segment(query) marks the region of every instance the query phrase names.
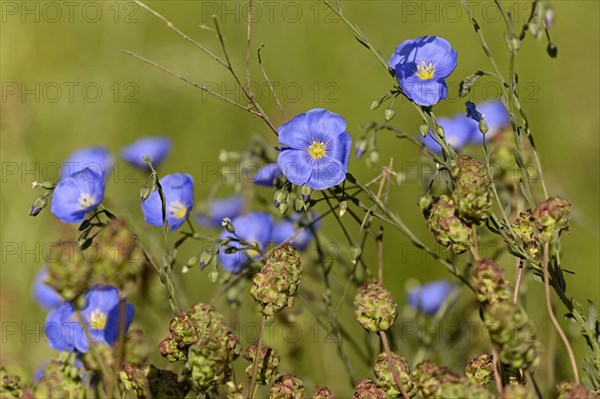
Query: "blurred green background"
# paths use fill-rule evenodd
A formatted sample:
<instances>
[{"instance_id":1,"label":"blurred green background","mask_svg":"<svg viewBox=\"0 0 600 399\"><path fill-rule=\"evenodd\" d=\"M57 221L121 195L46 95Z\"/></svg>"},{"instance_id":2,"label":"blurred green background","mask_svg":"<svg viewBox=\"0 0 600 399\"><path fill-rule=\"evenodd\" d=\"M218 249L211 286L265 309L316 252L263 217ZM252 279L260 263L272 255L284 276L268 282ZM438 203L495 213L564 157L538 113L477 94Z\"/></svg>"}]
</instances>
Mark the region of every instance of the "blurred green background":
<instances>
[{"instance_id":1,"label":"blurred green background","mask_svg":"<svg viewBox=\"0 0 600 399\"><path fill-rule=\"evenodd\" d=\"M121 48L137 52L194 81L201 82L243 103L241 94L226 71L147 12L130 2L2 2L1 36L1 145L2 171L0 227L2 246L0 320L2 324L0 364L30 374L51 352L41 334L45 314L31 298L31 281L42 263L48 245L72 231L53 218L48 209L35 219L28 217L29 206L38 193L31 189L31 182L56 179L57 166L76 148L102 144L117 154L120 148L142 135L169 135L175 146L160 172L189 172L196 178L196 200L201 199L219 178L213 171L220 150L242 150L256 134L276 145L276 137L257 119L121 52ZM576 274L567 276L568 291L583 303L588 298L600 303L599 202L599 3L591 1L553 1L557 16L550 35L558 47L558 59L550 59L545 53L545 43L526 38L517 60L521 97L532 126L550 193L564 196L572 202L574 216L571 229L563 238L563 266ZM254 54L261 43L264 64L289 116L320 106L344 115L354 140L364 133L361 125L372 120L383 122L383 109L369 111L370 103L391 88L391 80L373 56L353 39L351 32L320 3L312 1L256 2L252 46L254 79L258 82L257 98L277 126L283 121L264 83ZM402 40L423 35L441 35L458 51L458 66L449 79L449 99L436 106L436 114L449 116L464 109L464 99L457 98L459 80L475 71L491 69L460 3L441 1L361 1L344 1L345 13L387 57ZM212 29L211 14L216 14L237 72L243 75L245 60L245 1L154 1L148 3L196 40L220 55L219 43ZM411 174L420 156L413 146L382 134L379 141L382 165L392 156L398 169L413 178L392 192L391 203L420 237L433 244L415 200L422 191L418 177ZM403 305L406 279L428 280L448 276L443 268L412 248L404 237L388 227L385 251L386 283L399 302ZM143 184L142 174L130 175L122 171L111 178L106 195L111 204L137 221L137 230L157 240L161 231L143 226L136 193ZM295 371L319 374L323 378L310 383L330 384L341 394L350 392L339 364L330 369L322 359L335 358L335 346L308 341L299 343L305 353ZM475 14L500 65L507 73L508 55L503 36L504 24L491 2L475 2ZM159 309L155 318L138 314L155 343L167 333L167 311L162 288L154 290ZM190 303L210 299L213 290L204 273L194 270L183 278ZM398 101L393 124L411 133L418 131L419 119L411 105ZM482 80L469 97L474 101L498 97L499 87ZM529 2L506 3L519 27L529 15ZM352 159L350 171L364 180L374 177L380 170ZM540 309L543 292L538 284L529 285L527 306ZM533 312L543 341L550 325L544 312ZM324 229L334 238L343 238L331 222ZM581 355L582 339L577 339L577 351ZM512 276L512 261L504 262ZM561 303L556 313L565 313Z\"/></svg>"}]
</instances>

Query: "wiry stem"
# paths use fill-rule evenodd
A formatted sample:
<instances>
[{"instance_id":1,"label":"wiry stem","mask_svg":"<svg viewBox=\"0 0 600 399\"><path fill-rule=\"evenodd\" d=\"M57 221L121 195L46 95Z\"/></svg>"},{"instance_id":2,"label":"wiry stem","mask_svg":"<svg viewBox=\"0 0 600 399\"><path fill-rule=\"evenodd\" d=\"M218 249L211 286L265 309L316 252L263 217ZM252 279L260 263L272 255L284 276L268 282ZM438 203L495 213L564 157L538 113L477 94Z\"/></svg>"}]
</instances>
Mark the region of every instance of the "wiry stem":
<instances>
[{"instance_id":1,"label":"wiry stem","mask_svg":"<svg viewBox=\"0 0 600 399\"><path fill-rule=\"evenodd\" d=\"M410 399L401 381L396 369L385 331L379 331L380 335L383 346L384 346L384 350L386 354L388 365L392 374L393 378L401 393L404 399Z\"/></svg>"},{"instance_id":2,"label":"wiry stem","mask_svg":"<svg viewBox=\"0 0 600 399\"><path fill-rule=\"evenodd\" d=\"M554 314L551 303L550 292L549 273L548 268L549 244L545 242L543 249L542 260L545 295L546 308L552 323L563 342L566 348L574 376L575 383L579 385L579 375L577 366L573 352L569 341L557 320Z\"/></svg>"},{"instance_id":3,"label":"wiry stem","mask_svg":"<svg viewBox=\"0 0 600 399\"><path fill-rule=\"evenodd\" d=\"M258 365L260 361L260 357L262 344L263 333L266 320L267 316L263 315L260 322L259 327L259 333L257 345L256 354L253 363L252 370L251 379L247 396L248 399L252 399L254 396L255 387L256 381L256 377L258 369Z\"/></svg>"}]
</instances>

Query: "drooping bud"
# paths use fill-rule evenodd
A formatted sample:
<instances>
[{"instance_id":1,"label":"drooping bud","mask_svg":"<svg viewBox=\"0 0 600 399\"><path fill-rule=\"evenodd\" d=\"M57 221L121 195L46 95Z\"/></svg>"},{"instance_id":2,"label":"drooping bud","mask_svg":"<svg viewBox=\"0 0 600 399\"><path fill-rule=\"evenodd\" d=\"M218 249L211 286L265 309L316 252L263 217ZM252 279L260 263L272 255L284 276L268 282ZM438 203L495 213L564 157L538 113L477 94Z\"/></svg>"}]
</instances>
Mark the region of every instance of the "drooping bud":
<instances>
[{"instance_id":1,"label":"drooping bud","mask_svg":"<svg viewBox=\"0 0 600 399\"><path fill-rule=\"evenodd\" d=\"M355 157L357 160L360 159L365 152L367 148L368 144L367 140L363 138L358 140L355 145Z\"/></svg>"},{"instance_id":2,"label":"drooping bud","mask_svg":"<svg viewBox=\"0 0 600 399\"><path fill-rule=\"evenodd\" d=\"M452 196L459 217L467 223L480 224L490 216L492 211L492 197L491 188L492 182L488 174L484 163L478 160L462 154L458 159L451 173L455 183L455 187Z\"/></svg>"},{"instance_id":3,"label":"drooping bud","mask_svg":"<svg viewBox=\"0 0 600 399\"><path fill-rule=\"evenodd\" d=\"M440 367L429 361L425 360L417 365L412 373L413 380L418 387L418 391L425 399L441 397L439 394L442 386L450 383L460 381L460 377L444 368Z\"/></svg>"},{"instance_id":4,"label":"drooping bud","mask_svg":"<svg viewBox=\"0 0 600 399\"><path fill-rule=\"evenodd\" d=\"M598 397L595 394L591 392L583 385L572 382L562 381L557 387L557 399L593 399Z\"/></svg>"},{"instance_id":5,"label":"drooping bud","mask_svg":"<svg viewBox=\"0 0 600 399\"><path fill-rule=\"evenodd\" d=\"M554 239L558 238L562 230L568 229L570 216L570 204L567 200L557 196L551 197L540 203L533 213L533 218L539 231L540 241L545 242L549 242Z\"/></svg>"},{"instance_id":6,"label":"drooping bud","mask_svg":"<svg viewBox=\"0 0 600 399\"><path fill-rule=\"evenodd\" d=\"M504 278L504 269L497 263L489 259L483 259L478 261L471 271L472 286L475 292L478 301L482 303L492 304L510 298L510 288L508 283Z\"/></svg>"},{"instance_id":7,"label":"drooping bud","mask_svg":"<svg viewBox=\"0 0 600 399\"><path fill-rule=\"evenodd\" d=\"M395 112L393 109L389 108L387 108L384 112L384 119L387 123L388 122L393 119L394 115L395 117Z\"/></svg>"},{"instance_id":8,"label":"drooping bud","mask_svg":"<svg viewBox=\"0 0 600 399\"><path fill-rule=\"evenodd\" d=\"M374 282L370 282L360 286L354 299L355 311L355 319L368 331L376 333L382 331L387 331L394 323L397 316L397 305L391 293L381 284Z\"/></svg>"},{"instance_id":9,"label":"drooping bud","mask_svg":"<svg viewBox=\"0 0 600 399\"><path fill-rule=\"evenodd\" d=\"M469 359L465 371L467 378L472 382L479 385L486 385L494 380L493 365L493 359L491 355L487 354L482 354L473 358Z\"/></svg>"},{"instance_id":10,"label":"drooping bud","mask_svg":"<svg viewBox=\"0 0 600 399\"><path fill-rule=\"evenodd\" d=\"M315 386L314 388L314 392L312 398L313 399L336 399L336 397L329 388L325 387Z\"/></svg>"},{"instance_id":11,"label":"drooping bud","mask_svg":"<svg viewBox=\"0 0 600 399\"><path fill-rule=\"evenodd\" d=\"M361 379L356 382L355 392L352 399L386 399L387 396L384 390L377 385L373 380L369 379Z\"/></svg>"},{"instance_id":12,"label":"drooping bud","mask_svg":"<svg viewBox=\"0 0 600 399\"><path fill-rule=\"evenodd\" d=\"M278 378L278 366L281 358L276 354L274 350L262 344L256 373L256 382L257 382L263 385L269 384L272 380ZM257 346L258 345L254 344L249 346L244 354L244 359L248 360L251 364L246 368L246 372L249 378L252 378L252 371L256 356Z\"/></svg>"},{"instance_id":13,"label":"drooping bud","mask_svg":"<svg viewBox=\"0 0 600 399\"><path fill-rule=\"evenodd\" d=\"M518 305L514 305L510 302L505 301L493 304L486 308L483 315L484 322L489 332L491 340L499 349L499 360L504 364L506 364L515 369L522 369L526 370L536 366L539 359L538 354L539 341L532 334L528 319L526 314Z\"/></svg>"},{"instance_id":14,"label":"drooping bud","mask_svg":"<svg viewBox=\"0 0 600 399\"><path fill-rule=\"evenodd\" d=\"M382 388L386 393L388 397L398 397L401 393L394 379L386 353L379 353L374 369L375 379L380 388ZM408 364L404 358L392 352L392 363L399 378L406 392L411 396L413 396L417 388L413 382Z\"/></svg>"},{"instance_id":15,"label":"drooping bud","mask_svg":"<svg viewBox=\"0 0 600 399\"><path fill-rule=\"evenodd\" d=\"M469 249L472 244L473 238L473 229L467 225L456 215L456 211L453 200L445 195L443 195L436 199L430 208L424 213L427 218L427 223L428 227L436 239L438 243L447 247L457 254L461 253Z\"/></svg>"},{"instance_id":16,"label":"drooping bud","mask_svg":"<svg viewBox=\"0 0 600 399\"><path fill-rule=\"evenodd\" d=\"M298 378L290 374L284 374L275 380L271 386L269 397L269 399L304 399L304 386L302 381Z\"/></svg>"},{"instance_id":17,"label":"drooping bud","mask_svg":"<svg viewBox=\"0 0 600 399\"><path fill-rule=\"evenodd\" d=\"M260 272L254 275L250 289L250 295L258 302L259 311L266 316L270 316L286 307L292 307L294 303L294 295L296 292L301 278L302 268L300 256L297 250L291 244L285 244L274 249Z\"/></svg>"}]
</instances>

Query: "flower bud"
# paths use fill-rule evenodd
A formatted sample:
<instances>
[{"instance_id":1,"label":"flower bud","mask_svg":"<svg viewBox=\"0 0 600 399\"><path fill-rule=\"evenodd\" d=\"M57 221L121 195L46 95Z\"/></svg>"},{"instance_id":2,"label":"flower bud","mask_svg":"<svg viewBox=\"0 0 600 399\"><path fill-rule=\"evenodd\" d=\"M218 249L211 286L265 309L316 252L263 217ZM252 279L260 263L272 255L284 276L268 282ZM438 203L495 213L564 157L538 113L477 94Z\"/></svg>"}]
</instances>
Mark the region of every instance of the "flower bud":
<instances>
[{"instance_id":1,"label":"flower bud","mask_svg":"<svg viewBox=\"0 0 600 399\"><path fill-rule=\"evenodd\" d=\"M478 126L480 131L482 134L486 134L488 132L489 128L489 127L485 120L483 119L482 118L479 122Z\"/></svg>"},{"instance_id":2,"label":"flower bud","mask_svg":"<svg viewBox=\"0 0 600 399\"><path fill-rule=\"evenodd\" d=\"M423 138L427 137L429 133L429 126L426 124L421 124L419 127L419 129L420 133Z\"/></svg>"},{"instance_id":3,"label":"flower bud","mask_svg":"<svg viewBox=\"0 0 600 399\"><path fill-rule=\"evenodd\" d=\"M356 263L360 256L362 252L362 250L361 246L357 243L356 243L351 246L349 253L350 253L350 259L353 264L357 264Z\"/></svg>"},{"instance_id":4,"label":"flower bud","mask_svg":"<svg viewBox=\"0 0 600 399\"><path fill-rule=\"evenodd\" d=\"M308 186L306 184L302 186L301 191L302 199L304 202L308 202L310 198L311 192L312 194L312 189Z\"/></svg>"},{"instance_id":5,"label":"flower bud","mask_svg":"<svg viewBox=\"0 0 600 399\"><path fill-rule=\"evenodd\" d=\"M298 378L290 374L286 374L281 376L275 381L273 383L270 390L269 399L304 399L304 386L302 381Z\"/></svg>"},{"instance_id":6,"label":"flower bud","mask_svg":"<svg viewBox=\"0 0 600 399\"><path fill-rule=\"evenodd\" d=\"M347 210L348 204L346 200L342 200L344 201L340 201L339 206L340 206L339 211L339 216L342 217L343 217Z\"/></svg>"},{"instance_id":7,"label":"flower bud","mask_svg":"<svg viewBox=\"0 0 600 399\"><path fill-rule=\"evenodd\" d=\"M146 200L149 196L151 194L151 190L145 185L141 188L140 189L140 197L142 202Z\"/></svg>"},{"instance_id":8,"label":"flower bud","mask_svg":"<svg viewBox=\"0 0 600 399\"><path fill-rule=\"evenodd\" d=\"M418 202L418 204L422 211L426 212L427 211L428 211L431 206L433 200L430 194L427 193L419 197Z\"/></svg>"},{"instance_id":9,"label":"flower bud","mask_svg":"<svg viewBox=\"0 0 600 399\"><path fill-rule=\"evenodd\" d=\"M366 150L368 145L368 143L366 139L362 138L357 141L355 145L355 157L357 160L360 159Z\"/></svg>"},{"instance_id":10,"label":"flower bud","mask_svg":"<svg viewBox=\"0 0 600 399\"><path fill-rule=\"evenodd\" d=\"M379 100L375 100L371 103L370 110L374 110L378 108L381 104L380 100L378 99Z\"/></svg>"},{"instance_id":11,"label":"flower bud","mask_svg":"<svg viewBox=\"0 0 600 399\"><path fill-rule=\"evenodd\" d=\"M397 316L397 305L391 293L381 284L374 282L363 284L358 290L354 300L355 310L355 319L368 331L376 333L382 331L387 331L394 323Z\"/></svg>"},{"instance_id":12,"label":"flower bud","mask_svg":"<svg viewBox=\"0 0 600 399\"><path fill-rule=\"evenodd\" d=\"M29 216L34 216L34 217L38 215L47 205L48 203L46 194L42 194L35 199L30 210Z\"/></svg>"},{"instance_id":13,"label":"flower bud","mask_svg":"<svg viewBox=\"0 0 600 399\"><path fill-rule=\"evenodd\" d=\"M372 164L376 164L379 162L380 158L379 152L376 150L372 150L369 154L369 162Z\"/></svg>"},{"instance_id":14,"label":"flower bud","mask_svg":"<svg viewBox=\"0 0 600 399\"><path fill-rule=\"evenodd\" d=\"M384 112L384 119L387 123L388 122L393 119L394 115L395 117L395 112L393 109L389 108L387 108Z\"/></svg>"}]
</instances>

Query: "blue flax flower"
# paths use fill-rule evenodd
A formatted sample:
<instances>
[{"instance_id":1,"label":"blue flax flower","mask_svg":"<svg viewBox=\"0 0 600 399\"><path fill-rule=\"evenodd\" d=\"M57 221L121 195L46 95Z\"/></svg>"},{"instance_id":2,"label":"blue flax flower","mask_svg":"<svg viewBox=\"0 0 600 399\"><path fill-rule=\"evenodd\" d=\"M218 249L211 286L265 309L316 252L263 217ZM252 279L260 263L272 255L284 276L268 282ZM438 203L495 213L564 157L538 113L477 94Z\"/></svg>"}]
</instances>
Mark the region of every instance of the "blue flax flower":
<instances>
[{"instance_id":1,"label":"blue flax flower","mask_svg":"<svg viewBox=\"0 0 600 399\"><path fill-rule=\"evenodd\" d=\"M209 203L205 214L198 214L196 217L198 223L206 227L220 227L223 219L226 218L233 219L240 215L244 209L245 203L243 196L239 195L233 195L228 197L214 200Z\"/></svg>"},{"instance_id":2,"label":"blue flax flower","mask_svg":"<svg viewBox=\"0 0 600 399\"><path fill-rule=\"evenodd\" d=\"M57 218L66 223L81 223L87 213L97 208L104 198L105 182L105 175L91 168L86 168L69 176L63 177L54 189L51 207L51 211Z\"/></svg>"},{"instance_id":3,"label":"blue flax flower","mask_svg":"<svg viewBox=\"0 0 600 399\"><path fill-rule=\"evenodd\" d=\"M478 131L478 125L474 120L470 119L463 115L458 115L453 118L446 118L442 117L438 118L438 123L444 130L444 135L446 142L452 146L457 151L463 148L472 138L476 134L480 134ZM442 153L442 148L435 140L433 137L434 133L430 131L428 136L423 139L426 146L435 153Z\"/></svg>"},{"instance_id":4,"label":"blue flax flower","mask_svg":"<svg viewBox=\"0 0 600 399\"><path fill-rule=\"evenodd\" d=\"M91 147L78 150L71 154L67 160L63 164L61 170L61 179L65 178L74 174L87 168L91 169L98 174L108 175L114 164L114 159L106 148L102 147Z\"/></svg>"},{"instance_id":5,"label":"blue flax flower","mask_svg":"<svg viewBox=\"0 0 600 399\"><path fill-rule=\"evenodd\" d=\"M485 102L476 105L471 102L466 102L467 110L467 117L479 122L482 118L488 126L488 130L485 136L486 140L491 138L510 125L510 117L508 112L500 100ZM477 144L483 144L483 134L474 134L471 140L472 143Z\"/></svg>"},{"instance_id":6,"label":"blue flax flower","mask_svg":"<svg viewBox=\"0 0 600 399\"><path fill-rule=\"evenodd\" d=\"M35 299L39 305L46 309L52 309L61 305L63 300L59 293L45 282L47 278L48 274L48 270L45 264L39 271L36 276L34 282L33 291L33 295Z\"/></svg>"},{"instance_id":7,"label":"blue flax flower","mask_svg":"<svg viewBox=\"0 0 600 399\"><path fill-rule=\"evenodd\" d=\"M344 181L347 171L352 139L350 135L346 130L346 121L339 115L324 109L312 109L306 113L298 115L278 128L279 142L285 146L278 157L278 164L286 178L294 184L299 185L305 184L314 189L324 189L335 186Z\"/></svg>"},{"instance_id":8,"label":"blue flax flower","mask_svg":"<svg viewBox=\"0 0 600 399\"><path fill-rule=\"evenodd\" d=\"M262 212L252 212L247 215L234 218L231 223L235 229L235 233L230 233L225 229L220 236L220 240L230 237L234 240L221 247L218 254L218 259L222 266L227 270L234 273L238 273L254 259L260 257L262 252L266 249L271 240L273 225L273 217L269 214ZM235 240L241 240L255 245L259 248L249 248ZM227 247L232 247L238 249L234 252L228 253Z\"/></svg>"},{"instance_id":9,"label":"blue flax flower","mask_svg":"<svg viewBox=\"0 0 600 399\"><path fill-rule=\"evenodd\" d=\"M273 187L275 181L281 174L281 169L277 163L269 163L260 168L252 180L252 183L256 185L268 187Z\"/></svg>"},{"instance_id":10,"label":"blue flax flower","mask_svg":"<svg viewBox=\"0 0 600 399\"><path fill-rule=\"evenodd\" d=\"M172 174L166 175L159 180L166 200L166 219L171 231L173 231L180 227L186 220L193 206L194 197L193 193L194 185L193 179L189 174L181 173ZM162 215L162 203L158 189L149 195L147 199L141 203L145 221L154 226L163 226Z\"/></svg>"},{"instance_id":11,"label":"blue flax flower","mask_svg":"<svg viewBox=\"0 0 600 399\"><path fill-rule=\"evenodd\" d=\"M293 220L285 219L275 223L273 227L272 238L271 237L272 242L278 245L287 242L291 243L296 249L301 250L305 249L311 241L313 237L312 232L307 228L298 233L297 234L298 229Z\"/></svg>"},{"instance_id":12,"label":"blue flax flower","mask_svg":"<svg viewBox=\"0 0 600 399\"><path fill-rule=\"evenodd\" d=\"M103 343L113 346L119 337L120 311L119 303L120 299L118 288L108 286L95 286L85 293L85 306L80 310L81 320L73 304L69 302L65 302L59 307L52 310L47 316L45 326L45 334L49 342L50 347L57 350L76 350L82 353L88 352L90 343ZM124 331L126 332L132 322L135 312L133 305L125 304L124 313ZM86 328L80 323L82 318Z\"/></svg>"},{"instance_id":13,"label":"blue flax flower","mask_svg":"<svg viewBox=\"0 0 600 399\"><path fill-rule=\"evenodd\" d=\"M149 170L148 164L144 160L145 155L149 157L154 167L158 167L158 165L162 163L168 154L171 148L171 140L167 137L143 137L128 146L122 149L121 154L126 161L144 170Z\"/></svg>"},{"instance_id":14,"label":"blue flax flower","mask_svg":"<svg viewBox=\"0 0 600 399\"><path fill-rule=\"evenodd\" d=\"M406 96L419 105L426 106L431 106L446 98L448 91L445 78L449 76L457 65L457 52L451 48L450 43L445 39L434 36L424 36L419 38L403 41L396 49L389 61L389 67L394 71L399 84Z\"/></svg>"},{"instance_id":15,"label":"blue flax flower","mask_svg":"<svg viewBox=\"0 0 600 399\"><path fill-rule=\"evenodd\" d=\"M456 287L447 280L439 280L414 288L407 296L408 302L411 306L428 315L434 315L439 309Z\"/></svg>"}]
</instances>

